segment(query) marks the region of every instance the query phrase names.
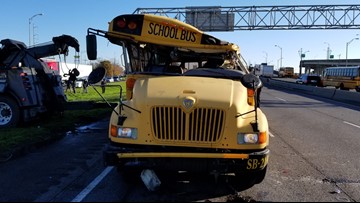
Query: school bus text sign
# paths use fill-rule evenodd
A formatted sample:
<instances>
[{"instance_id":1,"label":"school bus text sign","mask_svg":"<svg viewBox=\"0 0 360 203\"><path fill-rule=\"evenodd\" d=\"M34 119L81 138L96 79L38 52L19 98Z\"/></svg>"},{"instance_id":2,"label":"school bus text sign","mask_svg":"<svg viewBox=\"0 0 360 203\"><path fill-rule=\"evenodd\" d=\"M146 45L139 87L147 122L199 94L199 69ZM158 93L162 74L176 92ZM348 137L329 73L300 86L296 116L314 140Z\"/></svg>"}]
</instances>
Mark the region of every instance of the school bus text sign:
<instances>
[{"instance_id":1,"label":"school bus text sign","mask_svg":"<svg viewBox=\"0 0 360 203\"><path fill-rule=\"evenodd\" d=\"M189 43L200 44L201 40L201 32L200 32L196 30L192 29L192 27L187 27L180 24L172 23L174 22L158 21L151 21L144 19L143 27L142 32L142 36L153 40L157 40L166 41L167 44L175 43L176 44L182 44L186 43L187 44Z\"/></svg>"}]
</instances>

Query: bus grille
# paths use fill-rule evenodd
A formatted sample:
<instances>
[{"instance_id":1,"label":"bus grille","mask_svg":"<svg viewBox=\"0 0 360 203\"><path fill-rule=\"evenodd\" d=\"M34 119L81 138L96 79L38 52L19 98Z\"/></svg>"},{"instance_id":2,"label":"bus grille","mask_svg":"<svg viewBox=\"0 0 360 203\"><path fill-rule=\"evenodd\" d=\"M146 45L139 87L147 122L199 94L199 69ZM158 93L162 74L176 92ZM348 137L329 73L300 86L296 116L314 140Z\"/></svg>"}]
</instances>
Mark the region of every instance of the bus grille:
<instances>
[{"instance_id":1,"label":"bus grille","mask_svg":"<svg viewBox=\"0 0 360 203\"><path fill-rule=\"evenodd\" d=\"M153 128L153 132L156 139L163 141L181 141L185 142L206 143L215 143L220 139L223 128L225 117L225 111L217 109L200 108L194 109L191 113L186 113L179 107L153 107L151 113L152 118L151 122Z\"/></svg>"}]
</instances>

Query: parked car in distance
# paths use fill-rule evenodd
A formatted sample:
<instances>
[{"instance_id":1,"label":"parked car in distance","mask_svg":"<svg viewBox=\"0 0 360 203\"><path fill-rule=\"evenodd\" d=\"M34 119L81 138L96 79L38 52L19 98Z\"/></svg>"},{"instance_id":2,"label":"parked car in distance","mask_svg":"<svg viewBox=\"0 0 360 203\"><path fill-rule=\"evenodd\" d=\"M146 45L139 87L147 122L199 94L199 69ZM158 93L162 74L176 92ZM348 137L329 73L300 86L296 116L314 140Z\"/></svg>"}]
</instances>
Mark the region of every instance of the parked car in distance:
<instances>
[{"instance_id":1,"label":"parked car in distance","mask_svg":"<svg viewBox=\"0 0 360 203\"><path fill-rule=\"evenodd\" d=\"M113 76L114 82L120 81L118 76Z\"/></svg>"},{"instance_id":2,"label":"parked car in distance","mask_svg":"<svg viewBox=\"0 0 360 203\"><path fill-rule=\"evenodd\" d=\"M106 81L107 83L114 82L114 78L110 77L106 77Z\"/></svg>"},{"instance_id":3,"label":"parked car in distance","mask_svg":"<svg viewBox=\"0 0 360 203\"><path fill-rule=\"evenodd\" d=\"M300 76L296 81L297 84L311 85L316 86L322 86L322 83L321 76L312 74L304 74Z\"/></svg>"}]
</instances>

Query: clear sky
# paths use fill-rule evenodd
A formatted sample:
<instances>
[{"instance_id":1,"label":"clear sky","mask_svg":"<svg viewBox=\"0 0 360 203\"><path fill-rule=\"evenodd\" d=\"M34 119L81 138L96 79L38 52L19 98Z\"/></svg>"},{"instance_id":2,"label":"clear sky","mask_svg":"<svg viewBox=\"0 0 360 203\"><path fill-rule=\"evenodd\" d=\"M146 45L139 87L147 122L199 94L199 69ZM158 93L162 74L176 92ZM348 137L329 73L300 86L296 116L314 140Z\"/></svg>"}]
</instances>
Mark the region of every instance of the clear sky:
<instances>
[{"instance_id":1,"label":"clear sky","mask_svg":"<svg viewBox=\"0 0 360 203\"><path fill-rule=\"evenodd\" d=\"M341 5L350 4L359 5L359 0L287 0L265 0L150 0L59 0L1 0L0 39L8 38L24 42L29 46L29 36L32 44L34 38L36 43L42 43L51 41L52 37L64 34L71 35L79 40L81 63L86 60L86 47L85 38L89 27L103 30L107 30L109 21L120 14L131 14L138 8L164 8L194 6L267 6L300 5ZM207 32L223 40L239 44L243 56L248 64L257 64L265 62L278 68L280 56L280 46L282 50L282 65L295 67L297 73L300 57L299 52L301 48L306 54L305 59L326 59L328 46L336 59L346 59L346 43L356 37L360 37L360 30L348 29L340 30L289 30L285 31L267 30L240 31L228 32ZM98 58L120 61L121 48L113 45L102 38L98 38ZM348 47L348 58L360 58L360 40L354 40ZM66 61L73 61L75 55L72 48ZM32 19L29 34L29 22L31 17Z\"/></svg>"}]
</instances>

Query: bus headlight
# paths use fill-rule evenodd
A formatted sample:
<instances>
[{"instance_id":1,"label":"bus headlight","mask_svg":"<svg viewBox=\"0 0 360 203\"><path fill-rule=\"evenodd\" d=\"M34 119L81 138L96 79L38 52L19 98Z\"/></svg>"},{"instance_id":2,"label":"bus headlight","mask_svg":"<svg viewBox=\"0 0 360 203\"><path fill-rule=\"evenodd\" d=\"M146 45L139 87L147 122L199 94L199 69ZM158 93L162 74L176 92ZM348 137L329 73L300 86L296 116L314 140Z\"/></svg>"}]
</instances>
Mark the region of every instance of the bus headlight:
<instances>
[{"instance_id":1,"label":"bus headlight","mask_svg":"<svg viewBox=\"0 0 360 203\"><path fill-rule=\"evenodd\" d=\"M256 133L238 133L237 140L238 144L253 144L258 143L258 134Z\"/></svg>"},{"instance_id":2,"label":"bus headlight","mask_svg":"<svg viewBox=\"0 0 360 203\"><path fill-rule=\"evenodd\" d=\"M237 136L237 143L240 144L263 144L267 142L267 135L266 130L265 132L253 133L238 133Z\"/></svg>"},{"instance_id":3,"label":"bus headlight","mask_svg":"<svg viewBox=\"0 0 360 203\"><path fill-rule=\"evenodd\" d=\"M137 128L129 128L123 127L111 126L111 136L113 137L124 138L137 139L138 132Z\"/></svg>"}]
</instances>

